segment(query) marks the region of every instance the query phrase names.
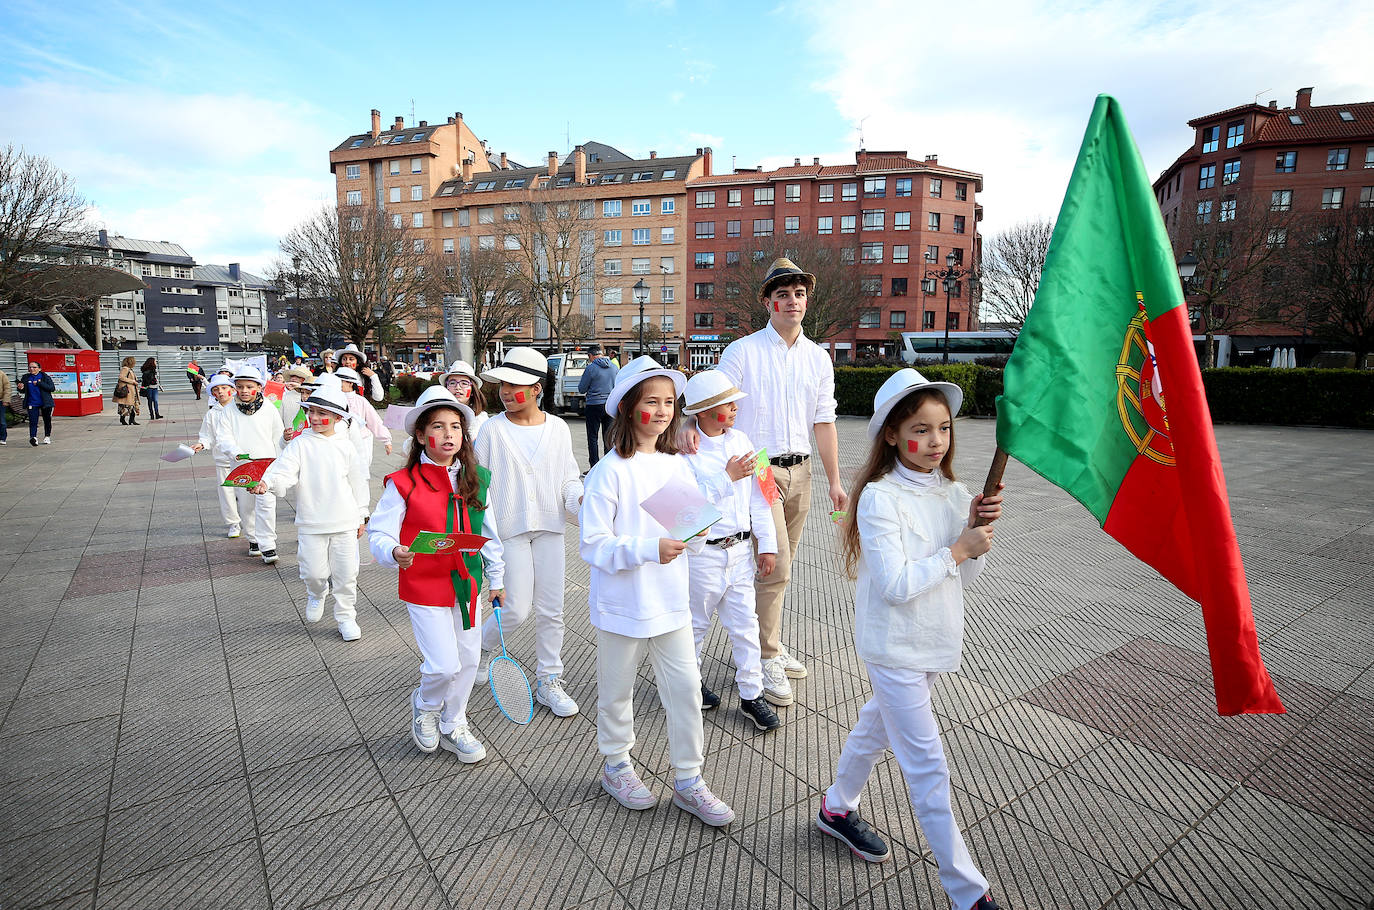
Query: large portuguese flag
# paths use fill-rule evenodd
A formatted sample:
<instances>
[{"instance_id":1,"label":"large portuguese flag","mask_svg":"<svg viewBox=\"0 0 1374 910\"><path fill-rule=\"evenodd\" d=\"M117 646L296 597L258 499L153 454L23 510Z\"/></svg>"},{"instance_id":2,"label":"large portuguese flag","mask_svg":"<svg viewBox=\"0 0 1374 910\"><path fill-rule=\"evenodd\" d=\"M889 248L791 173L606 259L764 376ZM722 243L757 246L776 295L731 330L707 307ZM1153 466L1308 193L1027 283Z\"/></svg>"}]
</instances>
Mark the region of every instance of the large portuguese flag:
<instances>
[{"instance_id":1,"label":"large portuguese flag","mask_svg":"<svg viewBox=\"0 0 1374 910\"><path fill-rule=\"evenodd\" d=\"M1284 712L1260 655L1247 587L1173 253L1143 163L1117 101L1104 94L1097 99L1051 241L1038 293L1005 371L1005 391L998 401L997 443L1004 450L1078 499L1116 540L1202 606L1219 714Z\"/></svg>"}]
</instances>

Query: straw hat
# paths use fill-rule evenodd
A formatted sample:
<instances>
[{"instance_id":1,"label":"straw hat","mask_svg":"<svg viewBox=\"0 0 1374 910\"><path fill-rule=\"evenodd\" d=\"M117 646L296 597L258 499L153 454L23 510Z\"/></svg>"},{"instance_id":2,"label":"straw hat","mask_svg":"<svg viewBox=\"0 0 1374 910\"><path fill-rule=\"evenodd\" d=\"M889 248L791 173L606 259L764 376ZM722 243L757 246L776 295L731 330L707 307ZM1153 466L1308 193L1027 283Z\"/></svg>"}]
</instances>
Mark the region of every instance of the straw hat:
<instances>
[{"instance_id":1,"label":"straw hat","mask_svg":"<svg viewBox=\"0 0 1374 910\"><path fill-rule=\"evenodd\" d=\"M337 378L332 375L328 375L320 378L319 382L312 384L313 388L308 399L302 403L302 407L309 408L319 408L329 411L342 418L347 418L351 417L346 401L346 397Z\"/></svg>"},{"instance_id":2,"label":"straw hat","mask_svg":"<svg viewBox=\"0 0 1374 910\"><path fill-rule=\"evenodd\" d=\"M783 279L800 279L805 285L809 296L814 290L816 282L815 276L802 270L788 258L782 257L773 261L760 287L759 300L766 300L772 290L771 285Z\"/></svg>"},{"instance_id":3,"label":"straw hat","mask_svg":"<svg viewBox=\"0 0 1374 910\"><path fill-rule=\"evenodd\" d=\"M470 378L475 387L480 387L480 380L473 367L465 361L456 360L449 366L447 370L438 376L438 385L445 387L449 378L456 375Z\"/></svg>"},{"instance_id":4,"label":"straw hat","mask_svg":"<svg viewBox=\"0 0 1374 910\"><path fill-rule=\"evenodd\" d=\"M259 370L254 366L245 362L241 362L236 368L232 378L236 381L240 380L251 381L261 385L263 384L263 378Z\"/></svg>"},{"instance_id":5,"label":"straw hat","mask_svg":"<svg viewBox=\"0 0 1374 910\"><path fill-rule=\"evenodd\" d=\"M685 402L683 413L689 417L723 404L739 400L748 396L730 382L720 371L712 369L697 373L687 381L684 394Z\"/></svg>"}]
</instances>

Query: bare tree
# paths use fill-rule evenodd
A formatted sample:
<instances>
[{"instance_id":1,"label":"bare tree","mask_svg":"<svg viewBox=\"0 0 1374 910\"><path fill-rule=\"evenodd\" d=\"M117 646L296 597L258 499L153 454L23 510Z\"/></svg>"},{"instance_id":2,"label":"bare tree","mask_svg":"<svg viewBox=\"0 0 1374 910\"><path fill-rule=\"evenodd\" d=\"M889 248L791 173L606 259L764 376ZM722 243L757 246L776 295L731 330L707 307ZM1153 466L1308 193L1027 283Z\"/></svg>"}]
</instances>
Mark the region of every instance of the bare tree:
<instances>
[{"instance_id":1,"label":"bare tree","mask_svg":"<svg viewBox=\"0 0 1374 910\"><path fill-rule=\"evenodd\" d=\"M584 315L578 306L581 295L588 294L595 300L598 287L597 256L601 243L593 202L576 198L564 189L529 190L519 202L505 206L498 216L496 244L511 254L518 267L525 298L534 311L548 322L558 351L562 352L571 317Z\"/></svg>"},{"instance_id":2,"label":"bare tree","mask_svg":"<svg viewBox=\"0 0 1374 910\"><path fill-rule=\"evenodd\" d=\"M815 275L817 284L809 299L803 328L806 336L819 343L855 326L859 310L870 304L870 297L863 291L855 249L809 236L785 236L755 239L748 249L737 250L716 274L710 310L720 318L725 326L738 325L742 334L762 329L768 323L768 314L757 298L770 264L778 257L786 256L802 269ZM694 277L693 283L702 283L704 278ZM694 272L698 276L712 273Z\"/></svg>"},{"instance_id":3,"label":"bare tree","mask_svg":"<svg viewBox=\"0 0 1374 910\"><path fill-rule=\"evenodd\" d=\"M49 269L44 265L66 261L75 236L86 229L87 202L77 191L73 180L44 157L27 153L11 144L0 153L0 311L46 312L58 305L71 302L73 290L68 279L60 276L60 270Z\"/></svg>"},{"instance_id":4,"label":"bare tree","mask_svg":"<svg viewBox=\"0 0 1374 910\"><path fill-rule=\"evenodd\" d=\"M436 292L445 297L451 296L462 297L467 301L472 313L473 351L480 364L490 343L505 333L507 327L518 323L532 315L533 308L526 298L526 287L518 254L502 247L470 249L457 255L438 253L431 260L430 268L435 277Z\"/></svg>"},{"instance_id":5,"label":"bare tree","mask_svg":"<svg viewBox=\"0 0 1374 910\"><path fill-rule=\"evenodd\" d=\"M283 254L294 263L298 258L301 285L310 289L321 303L318 314L328 329L363 347L368 335L383 325L408 322L417 317L437 318L438 310L433 272L428 268L431 256L424 240L398 219L381 210L367 206L325 207L292 230L279 244Z\"/></svg>"},{"instance_id":6,"label":"bare tree","mask_svg":"<svg viewBox=\"0 0 1374 910\"><path fill-rule=\"evenodd\" d=\"M1265 275L1281 262L1291 218L1287 211L1251 196L1238 198L1224 198L1205 204L1221 206L1215 210L1197 211L1192 218L1184 218L1176 229L1175 248L1184 252L1191 251L1198 261L1196 272L1186 288L1192 315L1206 338L1204 367L1215 367L1215 335L1232 333L1265 322L1273 322L1277 314L1268 302L1275 291Z\"/></svg>"},{"instance_id":7,"label":"bare tree","mask_svg":"<svg viewBox=\"0 0 1374 910\"><path fill-rule=\"evenodd\" d=\"M1289 288L1298 305L1288 313L1289 321L1302 323L1304 331L1328 344L1354 351L1357 368L1365 368L1367 357L1374 348L1374 207L1360 205L1315 213L1298 224L1295 232L1306 247L1288 258L1288 272L1298 283Z\"/></svg>"},{"instance_id":8,"label":"bare tree","mask_svg":"<svg viewBox=\"0 0 1374 910\"><path fill-rule=\"evenodd\" d=\"M992 236L984 245L980 278L978 288L988 316L1005 325L1014 333L1019 333L1037 293L1054 226L1053 220L1039 218L1018 223Z\"/></svg>"}]
</instances>

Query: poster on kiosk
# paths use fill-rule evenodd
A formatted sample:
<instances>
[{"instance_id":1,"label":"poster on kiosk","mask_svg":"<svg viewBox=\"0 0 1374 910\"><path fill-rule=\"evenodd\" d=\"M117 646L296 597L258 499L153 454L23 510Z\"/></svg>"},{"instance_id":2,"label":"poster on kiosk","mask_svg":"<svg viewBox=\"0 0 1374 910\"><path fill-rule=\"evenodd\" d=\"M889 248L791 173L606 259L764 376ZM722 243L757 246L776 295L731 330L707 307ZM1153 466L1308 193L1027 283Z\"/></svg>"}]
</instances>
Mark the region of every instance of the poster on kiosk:
<instances>
[{"instance_id":1,"label":"poster on kiosk","mask_svg":"<svg viewBox=\"0 0 1374 910\"><path fill-rule=\"evenodd\" d=\"M54 415L59 416L79 416L101 413L103 409L102 385L98 352L93 350L65 349L28 349L26 363L37 362L54 383Z\"/></svg>"}]
</instances>

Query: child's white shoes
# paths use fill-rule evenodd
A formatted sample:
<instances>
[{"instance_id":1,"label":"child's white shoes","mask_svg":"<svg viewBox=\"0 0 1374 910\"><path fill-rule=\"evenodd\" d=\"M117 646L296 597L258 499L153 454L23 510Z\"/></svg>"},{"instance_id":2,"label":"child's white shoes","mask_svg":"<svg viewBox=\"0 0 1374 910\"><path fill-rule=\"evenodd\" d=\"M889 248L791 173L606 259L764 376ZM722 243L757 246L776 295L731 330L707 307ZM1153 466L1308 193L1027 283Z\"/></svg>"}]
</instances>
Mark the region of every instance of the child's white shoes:
<instances>
[{"instance_id":1,"label":"child's white shoes","mask_svg":"<svg viewBox=\"0 0 1374 910\"><path fill-rule=\"evenodd\" d=\"M645 810L654 807L657 802L656 798L639 777L628 760L613 768L603 765L600 780L601 787L625 808L635 810Z\"/></svg>"},{"instance_id":2,"label":"child's white shoes","mask_svg":"<svg viewBox=\"0 0 1374 910\"><path fill-rule=\"evenodd\" d=\"M764 692L763 696L767 701L776 706L783 707L790 706L794 701L794 696L786 674L785 663L781 655L764 661L762 667Z\"/></svg>"},{"instance_id":3,"label":"child's white shoes","mask_svg":"<svg viewBox=\"0 0 1374 910\"><path fill-rule=\"evenodd\" d=\"M731 808L711 792L700 775L691 786L681 789L674 787L673 804L695 816L709 826L720 827L727 825L734 820L735 814Z\"/></svg>"},{"instance_id":4,"label":"child's white shoes","mask_svg":"<svg viewBox=\"0 0 1374 910\"><path fill-rule=\"evenodd\" d=\"M473 736L467 724L458 725L451 733L441 733L439 737L439 744L447 751L454 753L460 762L467 763L476 763L486 758L486 751L484 745Z\"/></svg>"},{"instance_id":5,"label":"child's white shoes","mask_svg":"<svg viewBox=\"0 0 1374 910\"><path fill-rule=\"evenodd\" d=\"M439 718L440 714L439 710L429 711L420 708L420 689L413 690L411 698L412 710L412 738L416 745L422 752L429 753L436 751L439 745Z\"/></svg>"},{"instance_id":6,"label":"child's white shoes","mask_svg":"<svg viewBox=\"0 0 1374 910\"><path fill-rule=\"evenodd\" d=\"M241 526L237 524L229 526L226 537L229 539L236 539L241 537Z\"/></svg>"},{"instance_id":7,"label":"child's white shoes","mask_svg":"<svg viewBox=\"0 0 1374 910\"><path fill-rule=\"evenodd\" d=\"M307 622L312 623L320 621L323 616L325 603L323 598L308 597L305 616Z\"/></svg>"},{"instance_id":8,"label":"child's white shoes","mask_svg":"<svg viewBox=\"0 0 1374 910\"><path fill-rule=\"evenodd\" d=\"M343 640L347 642L355 641L361 639L361 632L360 628L356 622L352 620L343 620L338 623L339 632Z\"/></svg>"},{"instance_id":9,"label":"child's white shoes","mask_svg":"<svg viewBox=\"0 0 1374 910\"><path fill-rule=\"evenodd\" d=\"M580 712L577 704L564 690L561 680L555 674L539 678L536 682L534 697L536 701L550 709L552 713L559 717L570 717Z\"/></svg>"},{"instance_id":10,"label":"child's white shoes","mask_svg":"<svg viewBox=\"0 0 1374 910\"><path fill-rule=\"evenodd\" d=\"M793 679L802 679L808 677L808 669L784 648L779 650L778 658L782 663L783 670L786 676Z\"/></svg>"}]
</instances>

